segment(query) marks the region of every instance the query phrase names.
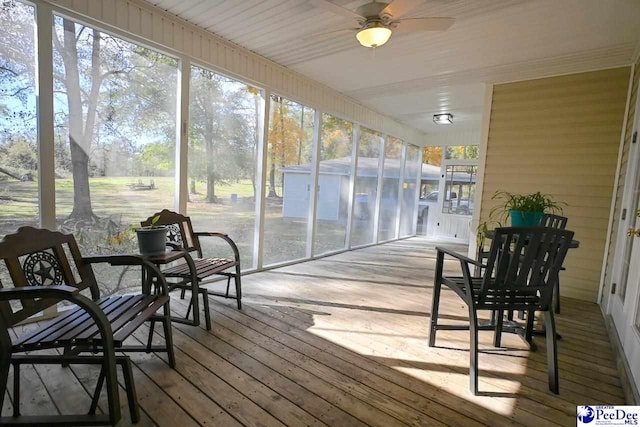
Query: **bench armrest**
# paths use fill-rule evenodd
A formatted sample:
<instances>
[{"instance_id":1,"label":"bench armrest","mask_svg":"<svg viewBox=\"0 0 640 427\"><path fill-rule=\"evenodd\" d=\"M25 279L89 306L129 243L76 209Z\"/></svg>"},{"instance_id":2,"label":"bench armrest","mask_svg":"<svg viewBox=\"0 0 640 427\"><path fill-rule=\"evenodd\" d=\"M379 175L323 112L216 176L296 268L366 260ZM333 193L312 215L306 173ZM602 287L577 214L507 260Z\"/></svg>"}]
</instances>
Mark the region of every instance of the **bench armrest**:
<instances>
[{"instance_id":1,"label":"bench armrest","mask_svg":"<svg viewBox=\"0 0 640 427\"><path fill-rule=\"evenodd\" d=\"M201 237L215 237L220 238L224 240L228 243L234 254L235 261L239 263L240 261L240 256L238 248L236 244L226 233L218 232L194 232L194 236L198 239ZM198 255L202 256L202 252Z\"/></svg>"},{"instance_id":2,"label":"bench armrest","mask_svg":"<svg viewBox=\"0 0 640 427\"><path fill-rule=\"evenodd\" d=\"M207 231L203 232L194 232L194 235L199 236L216 236L223 237L221 236L228 237L228 235L227 233L211 231Z\"/></svg>"},{"instance_id":3,"label":"bench armrest","mask_svg":"<svg viewBox=\"0 0 640 427\"><path fill-rule=\"evenodd\" d=\"M161 294L168 295L168 287L165 278L157 266L146 259L141 255L106 255L104 256L97 256L83 257L82 261L88 264L107 263L113 266L140 266L146 269L149 274L155 276L161 289ZM146 290L143 283L143 293L150 294L150 288Z\"/></svg>"},{"instance_id":4,"label":"bench armrest","mask_svg":"<svg viewBox=\"0 0 640 427\"><path fill-rule=\"evenodd\" d=\"M46 285L44 286L27 286L16 288L0 288L0 300L4 301L31 298L60 298L69 297L77 294L81 291L76 287L65 285Z\"/></svg>"}]
</instances>

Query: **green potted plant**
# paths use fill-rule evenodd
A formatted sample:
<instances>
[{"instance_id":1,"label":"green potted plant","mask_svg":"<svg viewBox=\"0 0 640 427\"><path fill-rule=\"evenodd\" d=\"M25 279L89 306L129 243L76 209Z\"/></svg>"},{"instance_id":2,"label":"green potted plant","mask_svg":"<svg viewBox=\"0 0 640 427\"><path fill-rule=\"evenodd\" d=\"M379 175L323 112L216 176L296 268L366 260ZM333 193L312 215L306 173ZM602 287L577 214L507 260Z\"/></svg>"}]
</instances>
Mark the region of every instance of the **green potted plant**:
<instances>
[{"instance_id":1,"label":"green potted plant","mask_svg":"<svg viewBox=\"0 0 640 427\"><path fill-rule=\"evenodd\" d=\"M166 227L163 225L155 225L161 217L157 216L153 218L150 226L140 227L135 229L137 237L140 254L147 256L159 255L164 253L166 249Z\"/></svg>"},{"instance_id":2,"label":"green potted plant","mask_svg":"<svg viewBox=\"0 0 640 427\"><path fill-rule=\"evenodd\" d=\"M516 194L505 191L497 191L491 198L495 200L502 200L503 203L493 208L490 213L490 218L494 218L497 214L499 223L506 222L507 218L511 217L511 225L515 227L532 226L538 225L544 213L562 213L562 206L566 203L553 201L552 196L538 192L530 194Z\"/></svg>"}]
</instances>

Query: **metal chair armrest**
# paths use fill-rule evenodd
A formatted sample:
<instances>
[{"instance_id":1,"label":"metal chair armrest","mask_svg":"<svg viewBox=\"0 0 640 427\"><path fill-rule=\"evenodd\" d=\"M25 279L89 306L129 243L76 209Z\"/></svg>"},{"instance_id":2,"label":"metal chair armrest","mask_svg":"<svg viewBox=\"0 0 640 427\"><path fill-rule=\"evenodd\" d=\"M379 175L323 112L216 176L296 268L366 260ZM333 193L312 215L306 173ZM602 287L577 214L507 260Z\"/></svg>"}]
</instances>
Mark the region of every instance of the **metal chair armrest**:
<instances>
[{"instance_id":1,"label":"metal chair armrest","mask_svg":"<svg viewBox=\"0 0 640 427\"><path fill-rule=\"evenodd\" d=\"M199 239L201 237L215 237L220 238L226 241L229 245L234 253L235 261L239 263L240 261L240 256L238 248L236 244L226 233L218 232L194 232L195 237Z\"/></svg>"},{"instance_id":2,"label":"metal chair armrest","mask_svg":"<svg viewBox=\"0 0 640 427\"><path fill-rule=\"evenodd\" d=\"M462 262L464 262L468 264L472 264L481 268L486 268L487 266L479 261L478 260L474 260L468 257L448 249L440 247L436 247L436 250L450 256L455 258Z\"/></svg>"}]
</instances>

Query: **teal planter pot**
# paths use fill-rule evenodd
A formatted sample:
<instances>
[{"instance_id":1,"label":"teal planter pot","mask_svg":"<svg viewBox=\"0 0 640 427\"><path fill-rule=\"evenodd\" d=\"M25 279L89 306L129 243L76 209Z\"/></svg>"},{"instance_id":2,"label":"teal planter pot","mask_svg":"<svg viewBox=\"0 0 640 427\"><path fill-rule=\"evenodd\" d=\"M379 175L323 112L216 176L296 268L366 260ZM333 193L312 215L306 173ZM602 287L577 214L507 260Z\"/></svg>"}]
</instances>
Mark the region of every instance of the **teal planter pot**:
<instances>
[{"instance_id":1,"label":"teal planter pot","mask_svg":"<svg viewBox=\"0 0 640 427\"><path fill-rule=\"evenodd\" d=\"M544 212L525 212L510 210L511 223L513 227L528 227L537 226L540 222Z\"/></svg>"}]
</instances>

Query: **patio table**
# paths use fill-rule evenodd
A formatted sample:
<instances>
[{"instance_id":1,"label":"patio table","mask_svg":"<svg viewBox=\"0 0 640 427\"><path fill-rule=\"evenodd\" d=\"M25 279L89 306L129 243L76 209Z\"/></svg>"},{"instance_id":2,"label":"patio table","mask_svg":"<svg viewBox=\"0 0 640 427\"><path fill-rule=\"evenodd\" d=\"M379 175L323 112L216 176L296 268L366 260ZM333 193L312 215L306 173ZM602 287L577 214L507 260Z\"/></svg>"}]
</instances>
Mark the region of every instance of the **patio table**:
<instances>
[{"instance_id":1,"label":"patio table","mask_svg":"<svg viewBox=\"0 0 640 427\"><path fill-rule=\"evenodd\" d=\"M179 260L183 258L189 266L191 277L191 301L193 312L193 320L186 318L171 316L172 322L176 322L196 326L200 326L198 293L199 291L199 283L197 279L196 267L192 258L186 250L179 248L175 248L172 250L167 250L165 253L156 255L141 255L146 259L158 266L162 265L166 265ZM143 276L143 284L147 280L146 273L143 268L142 274ZM167 283L170 291L172 290L171 283Z\"/></svg>"}]
</instances>

